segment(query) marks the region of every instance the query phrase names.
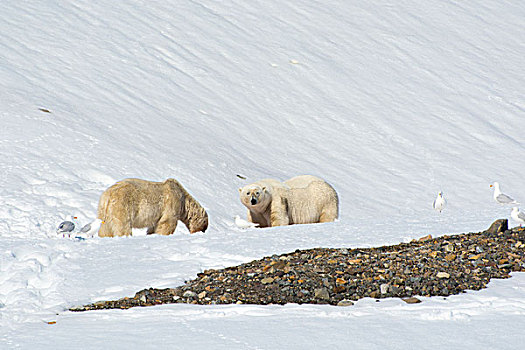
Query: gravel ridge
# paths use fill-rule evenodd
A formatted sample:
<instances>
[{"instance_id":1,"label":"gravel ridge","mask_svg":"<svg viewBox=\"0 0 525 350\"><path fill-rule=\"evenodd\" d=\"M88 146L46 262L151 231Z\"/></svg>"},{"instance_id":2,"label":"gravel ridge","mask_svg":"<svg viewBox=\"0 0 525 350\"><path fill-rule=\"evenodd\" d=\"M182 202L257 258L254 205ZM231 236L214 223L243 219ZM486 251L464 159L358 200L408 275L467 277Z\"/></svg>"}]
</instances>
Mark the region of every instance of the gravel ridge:
<instances>
[{"instance_id":1,"label":"gravel ridge","mask_svg":"<svg viewBox=\"0 0 525 350\"><path fill-rule=\"evenodd\" d=\"M376 298L399 297L409 303L419 302L416 296L447 296L461 293L467 290L478 290L486 287L491 278L508 278L513 271L525 271L525 229L519 227L507 229L507 219L499 219L487 231L443 236L434 238L429 235L407 243L371 248L317 248L270 256L241 265L214 270L206 270L180 287L161 289L150 288L139 291L134 296L111 301L102 301L80 307L72 307L70 311L83 311L101 309L125 309L137 306L149 306L170 303L213 304L280 304L293 303L326 304L347 306L364 297Z\"/></svg>"}]
</instances>

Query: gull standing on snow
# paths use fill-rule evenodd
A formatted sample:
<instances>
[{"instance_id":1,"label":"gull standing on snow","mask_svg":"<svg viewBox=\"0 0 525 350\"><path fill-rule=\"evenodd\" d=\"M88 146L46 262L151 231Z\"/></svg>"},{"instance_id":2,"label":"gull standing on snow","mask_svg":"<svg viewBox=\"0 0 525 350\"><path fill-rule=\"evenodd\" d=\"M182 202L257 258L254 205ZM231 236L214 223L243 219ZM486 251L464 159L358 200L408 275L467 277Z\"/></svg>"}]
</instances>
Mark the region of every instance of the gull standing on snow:
<instances>
[{"instance_id":1,"label":"gull standing on snow","mask_svg":"<svg viewBox=\"0 0 525 350\"><path fill-rule=\"evenodd\" d=\"M489 187L494 187L494 192L493 196L495 201L501 204L520 204L514 200L514 199L507 195L502 193L500 189L499 184L498 182L494 182L494 184Z\"/></svg>"},{"instance_id":2,"label":"gull standing on snow","mask_svg":"<svg viewBox=\"0 0 525 350\"><path fill-rule=\"evenodd\" d=\"M433 208L441 213L441 211L445 208L446 204L446 200L443 195L443 192L439 192L436 198L433 203Z\"/></svg>"},{"instance_id":3,"label":"gull standing on snow","mask_svg":"<svg viewBox=\"0 0 525 350\"><path fill-rule=\"evenodd\" d=\"M64 236L65 234L69 234L75 229L75 225L73 222L69 221L62 221L64 222L60 223L56 230L57 234L61 234Z\"/></svg>"},{"instance_id":4,"label":"gull standing on snow","mask_svg":"<svg viewBox=\"0 0 525 350\"><path fill-rule=\"evenodd\" d=\"M260 225L257 223L253 223L243 219L238 215L237 214L234 218L236 226L240 228L246 229L249 228L254 228Z\"/></svg>"},{"instance_id":5,"label":"gull standing on snow","mask_svg":"<svg viewBox=\"0 0 525 350\"><path fill-rule=\"evenodd\" d=\"M525 213L521 212L518 207L513 207L512 211L511 212L511 217L512 219L520 224L520 228L525 222Z\"/></svg>"},{"instance_id":6,"label":"gull standing on snow","mask_svg":"<svg viewBox=\"0 0 525 350\"><path fill-rule=\"evenodd\" d=\"M88 237L94 237L98 232L100 228L101 224L105 223L102 220L97 218L93 221L83 226L80 232L82 234L87 236Z\"/></svg>"},{"instance_id":7,"label":"gull standing on snow","mask_svg":"<svg viewBox=\"0 0 525 350\"><path fill-rule=\"evenodd\" d=\"M74 231L76 227L77 217L71 216L71 221L66 220L59 224L59 225L56 230L57 234L62 234L63 238L67 234L68 236Z\"/></svg>"}]
</instances>

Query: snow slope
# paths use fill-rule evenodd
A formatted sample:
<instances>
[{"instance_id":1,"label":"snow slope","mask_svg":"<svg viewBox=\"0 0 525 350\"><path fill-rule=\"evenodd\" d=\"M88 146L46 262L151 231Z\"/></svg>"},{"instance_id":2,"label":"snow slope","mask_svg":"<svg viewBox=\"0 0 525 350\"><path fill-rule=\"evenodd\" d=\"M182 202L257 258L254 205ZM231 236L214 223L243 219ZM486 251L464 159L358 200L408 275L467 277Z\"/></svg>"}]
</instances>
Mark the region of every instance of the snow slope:
<instances>
[{"instance_id":1,"label":"snow slope","mask_svg":"<svg viewBox=\"0 0 525 350\"><path fill-rule=\"evenodd\" d=\"M514 1L475 0L467 2L361 1L126 1L5 1L0 2L0 160L0 343L10 348L102 347L239 348L322 347L347 348L349 343L359 348L426 348L455 344L465 348L517 348L525 339L518 326L525 320L525 278L519 273L509 280L492 282L489 289L408 307L398 300L362 301L351 308L288 305L284 307L232 306L222 307L168 306L131 310L73 314L63 311L72 305L129 295L145 287L176 287L205 268L229 266L276 253L319 246L352 247L392 244L425 235L484 230L495 218L509 217L510 208L499 206L491 198L490 182L499 181L504 192L524 203L524 70L525 4ZM83 223L93 220L100 192L115 182L128 176L156 180L175 177L207 208L211 221L207 233L192 235L181 224L172 237L138 237L76 241L56 237L55 227L64 219L76 214ZM241 231L232 226L233 216L244 212L236 189L253 180L268 177L284 179L300 174L322 176L336 188L341 198L340 220L336 223ZM449 204L441 215L432 210L432 200L443 189Z\"/></svg>"}]
</instances>

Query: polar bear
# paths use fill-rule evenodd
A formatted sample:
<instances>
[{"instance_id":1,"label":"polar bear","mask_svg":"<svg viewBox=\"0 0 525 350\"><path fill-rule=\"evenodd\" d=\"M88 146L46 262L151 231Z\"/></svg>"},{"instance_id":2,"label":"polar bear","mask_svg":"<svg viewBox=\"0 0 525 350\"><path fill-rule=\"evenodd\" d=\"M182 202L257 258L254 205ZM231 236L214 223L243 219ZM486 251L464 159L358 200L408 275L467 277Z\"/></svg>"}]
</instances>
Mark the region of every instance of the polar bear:
<instances>
[{"instance_id":1,"label":"polar bear","mask_svg":"<svg viewBox=\"0 0 525 350\"><path fill-rule=\"evenodd\" d=\"M191 233L206 230L208 225L208 216L205 210L183 187L176 179L168 179L163 182L155 182L138 179L125 179L109 187L100 197L97 217L104 222L99 231L99 237L128 236L132 234L132 228L148 228L147 233L152 234L170 235L175 231L178 220L182 221L188 228Z\"/></svg>"},{"instance_id":2,"label":"polar bear","mask_svg":"<svg viewBox=\"0 0 525 350\"><path fill-rule=\"evenodd\" d=\"M259 225L259 227L269 227L285 225L330 222L338 218L339 204L338 196L334 188L321 178L309 175L296 176L284 182L273 179L263 179L239 189L241 202L248 208L248 220Z\"/></svg>"}]
</instances>

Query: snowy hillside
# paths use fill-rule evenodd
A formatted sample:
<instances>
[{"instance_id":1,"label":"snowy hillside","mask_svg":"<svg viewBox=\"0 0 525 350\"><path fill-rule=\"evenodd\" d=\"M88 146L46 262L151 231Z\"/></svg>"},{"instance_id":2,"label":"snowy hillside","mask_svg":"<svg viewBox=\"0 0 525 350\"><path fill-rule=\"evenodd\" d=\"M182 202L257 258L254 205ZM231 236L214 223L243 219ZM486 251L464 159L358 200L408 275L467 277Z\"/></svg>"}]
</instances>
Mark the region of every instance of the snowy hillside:
<instances>
[{"instance_id":1,"label":"snowy hillside","mask_svg":"<svg viewBox=\"0 0 525 350\"><path fill-rule=\"evenodd\" d=\"M525 340L519 325L525 320L525 277L519 273L509 280L492 282L489 289L408 307L398 300L363 301L350 308L290 305L283 307L232 306L224 307L166 306L134 310L74 314L64 311L72 305L131 295L143 287L175 287L204 269L233 265L276 253L314 247L354 247L393 244L425 235L485 230L495 218L509 218L511 208L495 204L489 184L499 180L503 191L525 204L525 139L524 66L525 4L515 1L417 2L303 1L126 1L5 1L0 2L0 180L0 342L7 348L67 348L71 346L125 348L140 347L258 349L319 347L347 348L349 339L358 348L421 348L457 344L464 348L515 348ZM75 241L56 236L57 224L75 214L83 224L95 218L98 197L109 185L128 176L158 181L174 176L207 210L211 218L208 232L191 235L183 225L170 237L147 236ZM233 215L246 215L236 189L256 179L271 177L284 180L303 173L323 177L335 187L341 199L339 222L242 231L233 226ZM442 214L432 211L432 201L441 189L449 202Z\"/></svg>"}]
</instances>

